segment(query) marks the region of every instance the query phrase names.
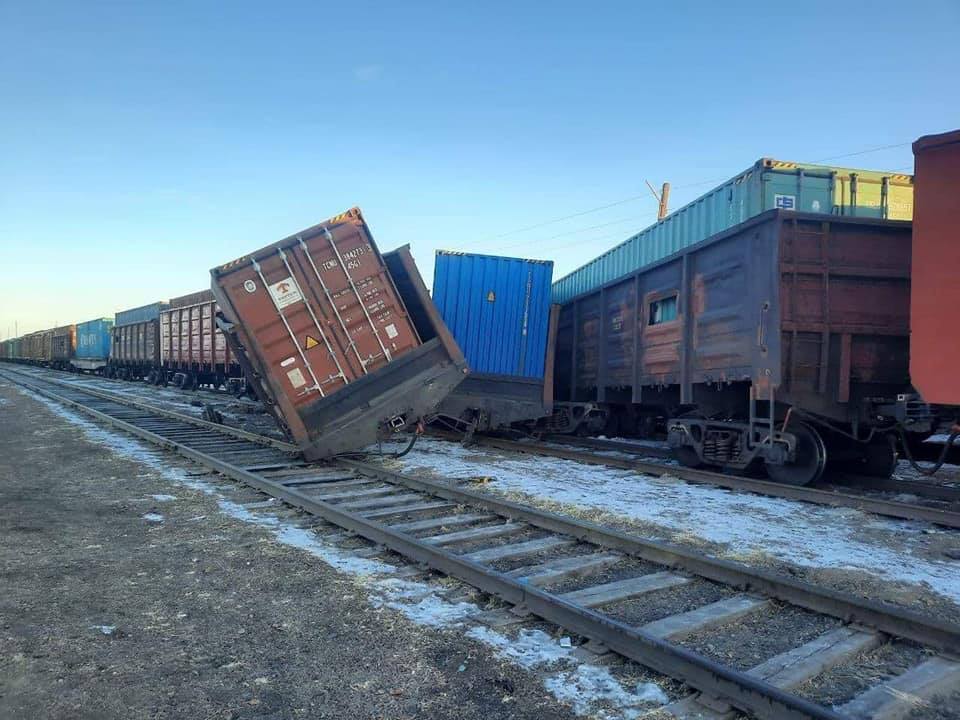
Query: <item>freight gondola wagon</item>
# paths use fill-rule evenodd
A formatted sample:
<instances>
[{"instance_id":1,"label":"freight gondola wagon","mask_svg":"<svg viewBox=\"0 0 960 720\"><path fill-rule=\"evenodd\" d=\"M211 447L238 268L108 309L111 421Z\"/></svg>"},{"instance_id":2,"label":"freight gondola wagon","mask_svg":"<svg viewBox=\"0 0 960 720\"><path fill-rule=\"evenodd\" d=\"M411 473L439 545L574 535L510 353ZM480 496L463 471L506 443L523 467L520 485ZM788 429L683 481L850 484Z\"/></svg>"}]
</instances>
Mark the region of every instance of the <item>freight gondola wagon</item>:
<instances>
[{"instance_id":1,"label":"freight gondola wagon","mask_svg":"<svg viewBox=\"0 0 960 720\"><path fill-rule=\"evenodd\" d=\"M441 404L438 412L469 430L487 431L508 428L515 423L533 423L551 412L553 401L553 367L556 314L551 314L552 262L446 251L438 251L436 255L432 297L438 311L463 351L471 373Z\"/></svg>"},{"instance_id":2,"label":"freight gondola wagon","mask_svg":"<svg viewBox=\"0 0 960 720\"><path fill-rule=\"evenodd\" d=\"M112 332L113 336L110 361L106 375L120 379L155 379L160 367L160 339L159 322L160 312L168 307L167 303L157 302L136 308L119 312L115 314Z\"/></svg>"},{"instance_id":3,"label":"freight gondola wagon","mask_svg":"<svg viewBox=\"0 0 960 720\"><path fill-rule=\"evenodd\" d=\"M76 324L76 348L75 357L70 361L73 368L81 372L101 374L108 364L110 355L112 318L100 318Z\"/></svg>"},{"instance_id":4,"label":"freight gondola wagon","mask_svg":"<svg viewBox=\"0 0 960 720\"><path fill-rule=\"evenodd\" d=\"M222 310L221 326L256 393L291 438L300 445L309 460L363 448L380 438L416 428L467 374L463 354L437 312L406 246L381 256L359 209L355 209L211 270L213 292Z\"/></svg>"},{"instance_id":5,"label":"freight gondola wagon","mask_svg":"<svg viewBox=\"0 0 960 720\"><path fill-rule=\"evenodd\" d=\"M774 210L768 212L574 298L563 306L557 342L557 390L565 400L601 402L609 409L614 432L640 435L648 418L668 418L669 441L681 463L741 470L762 463L773 480L804 485L819 478L828 459L849 464L859 472L884 476L892 471L896 456L883 432L894 427L897 397L908 387L911 228L908 222L836 217Z\"/></svg>"},{"instance_id":6,"label":"freight gondola wagon","mask_svg":"<svg viewBox=\"0 0 960 720\"><path fill-rule=\"evenodd\" d=\"M216 324L215 319L218 309L213 293L209 290L204 290L169 300L169 307L159 310L160 370L152 377L153 381L162 384L170 383L185 389L196 389L201 386L207 386L217 389L223 387L238 393L243 385L242 370L223 333Z\"/></svg>"},{"instance_id":7,"label":"freight gondola wagon","mask_svg":"<svg viewBox=\"0 0 960 720\"><path fill-rule=\"evenodd\" d=\"M69 370L73 368L72 361L75 357L77 344L77 325L67 325L51 330L51 367L62 370Z\"/></svg>"}]
</instances>

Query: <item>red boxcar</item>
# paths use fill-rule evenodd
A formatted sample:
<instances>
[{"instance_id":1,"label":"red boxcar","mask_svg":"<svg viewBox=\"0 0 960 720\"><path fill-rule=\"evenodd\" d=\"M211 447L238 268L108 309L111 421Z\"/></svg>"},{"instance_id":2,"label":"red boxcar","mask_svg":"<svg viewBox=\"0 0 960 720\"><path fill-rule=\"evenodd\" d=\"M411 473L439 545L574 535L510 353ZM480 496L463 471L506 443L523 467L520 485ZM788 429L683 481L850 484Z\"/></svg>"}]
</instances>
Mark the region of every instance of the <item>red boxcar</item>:
<instances>
[{"instance_id":1,"label":"red boxcar","mask_svg":"<svg viewBox=\"0 0 960 720\"><path fill-rule=\"evenodd\" d=\"M171 382L179 387L192 388L207 385L217 388L229 385L231 380L239 382L242 372L222 333L216 325L215 318L218 308L211 291L207 290L170 300L170 307L160 312L160 359L162 367L161 382Z\"/></svg>"}]
</instances>

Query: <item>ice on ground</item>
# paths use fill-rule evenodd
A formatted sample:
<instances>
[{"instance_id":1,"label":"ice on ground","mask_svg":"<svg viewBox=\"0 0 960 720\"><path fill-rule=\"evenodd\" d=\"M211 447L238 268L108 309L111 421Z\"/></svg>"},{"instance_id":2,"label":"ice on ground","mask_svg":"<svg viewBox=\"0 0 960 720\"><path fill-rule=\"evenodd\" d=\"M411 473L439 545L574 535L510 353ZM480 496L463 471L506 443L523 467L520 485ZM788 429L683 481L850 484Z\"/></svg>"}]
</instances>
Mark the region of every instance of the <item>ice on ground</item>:
<instances>
[{"instance_id":1,"label":"ice on ground","mask_svg":"<svg viewBox=\"0 0 960 720\"><path fill-rule=\"evenodd\" d=\"M656 683L641 683L632 691L625 689L622 684L613 677L607 668L588 664L582 664L572 671L559 673L545 680L545 686L557 699L570 705L577 714L589 714L597 702L604 702L620 711L620 716L630 719L638 717L652 705L665 705L670 699Z\"/></svg>"},{"instance_id":2,"label":"ice on ground","mask_svg":"<svg viewBox=\"0 0 960 720\"><path fill-rule=\"evenodd\" d=\"M163 523L164 519L163 515L156 513L150 512L143 515L142 518L149 522L158 523Z\"/></svg>"},{"instance_id":3,"label":"ice on ground","mask_svg":"<svg viewBox=\"0 0 960 720\"><path fill-rule=\"evenodd\" d=\"M149 497L158 502L168 502L177 500L176 496L168 494L154 494Z\"/></svg>"},{"instance_id":4,"label":"ice on ground","mask_svg":"<svg viewBox=\"0 0 960 720\"><path fill-rule=\"evenodd\" d=\"M500 633L483 626L477 626L467 631L467 636L493 647L498 655L510 660L525 668L553 665L557 663L570 661L572 649L565 648L540 629L522 629L513 640Z\"/></svg>"},{"instance_id":5,"label":"ice on ground","mask_svg":"<svg viewBox=\"0 0 960 720\"><path fill-rule=\"evenodd\" d=\"M629 471L534 455L465 448L458 444L423 438L413 453L395 462L404 470L425 469L445 478L493 477L496 490L524 493L532 497L620 515L626 519L652 523L677 533L726 546L729 555L740 556L759 553L807 567L857 569L888 579L925 585L956 602L960 602L960 562L948 559L936 560L922 555L930 524L889 519L850 508L835 508L693 484L669 477L658 478Z\"/></svg>"},{"instance_id":6,"label":"ice on ground","mask_svg":"<svg viewBox=\"0 0 960 720\"><path fill-rule=\"evenodd\" d=\"M116 626L108 625L95 625L90 627L90 629L96 630L105 635L110 635L116 630Z\"/></svg>"},{"instance_id":7,"label":"ice on ground","mask_svg":"<svg viewBox=\"0 0 960 720\"><path fill-rule=\"evenodd\" d=\"M348 550L324 543L313 533L275 517L257 515L239 504L226 499L217 487L215 474L208 476L213 482L191 477L183 470L167 465L162 456L137 440L105 430L82 417L33 392L17 387L18 391L41 402L57 415L80 428L90 441L107 447L120 456L142 463L178 486L191 488L216 498L221 512L238 520L270 528L279 542L304 550L337 570L355 576L368 593L368 601L374 606L398 610L413 622L436 628L452 628L462 626L483 609L474 603L448 601L439 595L437 586L389 577L397 568L390 564L358 557ZM638 717L637 703L668 702L660 687L650 683L645 692L627 690L605 669L582 664L572 659L569 649L562 648L544 633L537 631L521 632L515 641L478 625L466 632L470 637L494 648L498 655L525 668L545 666L564 659L576 668L546 675L544 687L560 701L571 704L576 713L611 720L633 720ZM94 626L108 635L115 630L115 626Z\"/></svg>"}]
</instances>

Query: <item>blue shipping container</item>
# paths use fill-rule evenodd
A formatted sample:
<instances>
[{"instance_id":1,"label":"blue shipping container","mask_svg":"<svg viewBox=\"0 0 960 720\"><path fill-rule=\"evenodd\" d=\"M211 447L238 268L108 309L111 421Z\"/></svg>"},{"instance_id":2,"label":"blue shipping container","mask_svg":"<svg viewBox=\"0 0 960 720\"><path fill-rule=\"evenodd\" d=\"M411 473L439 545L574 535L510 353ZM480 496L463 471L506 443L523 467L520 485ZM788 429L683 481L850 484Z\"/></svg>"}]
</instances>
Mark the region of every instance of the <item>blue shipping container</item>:
<instances>
[{"instance_id":1,"label":"blue shipping container","mask_svg":"<svg viewBox=\"0 0 960 720\"><path fill-rule=\"evenodd\" d=\"M638 233L554 283L553 303L563 304L576 297L673 254L771 209L781 209L829 215L911 220L913 208L913 181L910 175L795 163L763 158L746 170Z\"/></svg>"},{"instance_id":2,"label":"blue shipping container","mask_svg":"<svg viewBox=\"0 0 960 720\"><path fill-rule=\"evenodd\" d=\"M169 307L167 303L157 302L143 306L123 311L117 312L114 319L115 326L121 326L157 320L161 311Z\"/></svg>"},{"instance_id":3,"label":"blue shipping container","mask_svg":"<svg viewBox=\"0 0 960 720\"><path fill-rule=\"evenodd\" d=\"M433 284L433 301L463 351L472 372L541 379L544 375L549 327L550 300L553 263L548 261L437 251Z\"/></svg>"},{"instance_id":4,"label":"blue shipping container","mask_svg":"<svg viewBox=\"0 0 960 720\"><path fill-rule=\"evenodd\" d=\"M109 357L113 320L109 318L101 318L77 324L77 345L76 358L81 359L105 360Z\"/></svg>"}]
</instances>

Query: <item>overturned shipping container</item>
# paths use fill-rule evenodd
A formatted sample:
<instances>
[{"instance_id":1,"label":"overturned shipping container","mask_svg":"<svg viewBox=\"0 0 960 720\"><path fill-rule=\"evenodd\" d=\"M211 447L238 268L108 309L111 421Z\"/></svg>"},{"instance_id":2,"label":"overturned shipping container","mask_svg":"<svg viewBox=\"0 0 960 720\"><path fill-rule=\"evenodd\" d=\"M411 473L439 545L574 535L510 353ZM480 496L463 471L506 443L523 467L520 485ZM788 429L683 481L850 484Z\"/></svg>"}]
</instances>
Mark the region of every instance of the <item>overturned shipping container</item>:
<instances>
[{"instance_id":1,"label":"overturned shipping container","mask_svg":"<svg viewBox=\"0 0 960 720\"><path fill-rule=\"evenodd\" d=\"M466 375L465 358L435 309L407 247L381 256L357 207L328 221L212 270L212 287L223 314L221 323L246 375L263 402L310 460L360 448L377 440L379 433L406 430L432 411Z\"/></svg>"},{"instance_id":2,"label":"overturned shipping container","mask_svg":"<svg viewBox=\"0 0 960 720\"><path fill-rule=\"evenodd\" d=\"M556 322L551 323L550 294L553 262L445 251L438 251L436 255L432 297L437 309L463 351L471 373L439 407L441 413L478 430L492 430L520 422L534 421L550 413L553 399L553 344Z\"/></svg>"}]
</instances>

